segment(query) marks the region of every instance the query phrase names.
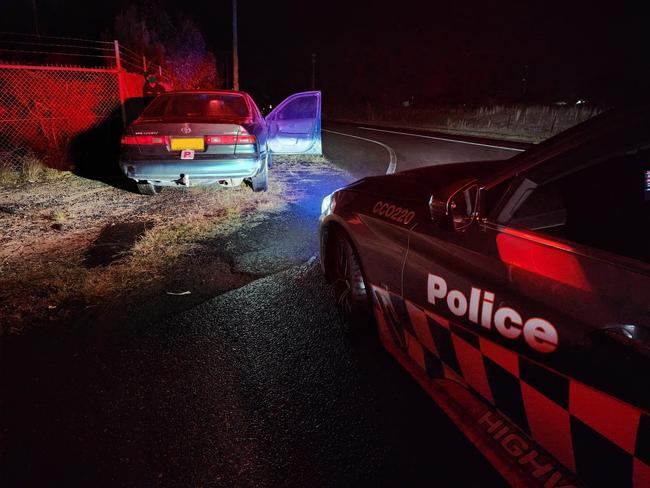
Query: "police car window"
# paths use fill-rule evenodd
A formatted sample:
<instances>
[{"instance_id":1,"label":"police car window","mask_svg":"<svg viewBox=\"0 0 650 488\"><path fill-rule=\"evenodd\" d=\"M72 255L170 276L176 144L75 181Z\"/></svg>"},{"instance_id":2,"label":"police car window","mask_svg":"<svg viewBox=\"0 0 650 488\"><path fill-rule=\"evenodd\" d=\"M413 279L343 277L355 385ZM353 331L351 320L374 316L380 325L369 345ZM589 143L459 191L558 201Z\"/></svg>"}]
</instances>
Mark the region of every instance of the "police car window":
<instances>
[{"instance_id":1,"label":"police car window","mask_svg":"<svg viewBox=\"0 0 650 488\"><path fill-rule=\"evenodd\" d=\"M532 188L524 196L525 200L521 206L515 211L511 223L524 227L536 230L543 230L547 233L562 237L564 236L566 221L566 205L560 188L556 185L551 183Z\"/></svg>"},{"instance_id":2,"label":"police car window","mask_svg":"<svg viewBox=\"0 0 650 488\"><path fill-rule=\"evenodd\" d=\"M567 174L538 184L533 184L519 200L518 206L513 212L510 224L621 255L650 262L650 202L646 188L650 169L650 150L644 149L610 157Z\"/></svg>"}]
</instances>

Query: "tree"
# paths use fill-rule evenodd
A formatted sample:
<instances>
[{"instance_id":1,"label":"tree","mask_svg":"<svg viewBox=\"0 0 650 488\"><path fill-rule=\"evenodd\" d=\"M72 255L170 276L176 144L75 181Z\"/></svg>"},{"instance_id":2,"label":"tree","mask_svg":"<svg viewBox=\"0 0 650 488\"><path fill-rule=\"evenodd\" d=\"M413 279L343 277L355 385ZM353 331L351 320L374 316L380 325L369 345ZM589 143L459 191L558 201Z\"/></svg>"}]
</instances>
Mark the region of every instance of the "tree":
<instances>
[{"instance_id":1,"label":"tree","mask_svg":"<svg viewBox=\"0 0 650 488\"><path fill-rule=\"evenodd\" d=\"M160 3L154 0L142 0L137 4L133 4L116 16L113 29L113 36L130 49L146 57L150 64L162 67L164 81L168 82L175 89L203 89L216 88L220 83L215 55L208 48L202 33L192 18L176 15L173 19Z\"/></svg>"},{"instance_id":2,"label":"tree","mask_svg":"<svg viewBox=\"0 0 650 488\"><path fill-rule=\"evenodd\" d=\"M188 18L180 20L174 41L166 45L165 65L174 86L188 89L215 88L217 84L217 68L216 57L207 48L202 34L194 22Z\"/></svg>"}]
</instances>

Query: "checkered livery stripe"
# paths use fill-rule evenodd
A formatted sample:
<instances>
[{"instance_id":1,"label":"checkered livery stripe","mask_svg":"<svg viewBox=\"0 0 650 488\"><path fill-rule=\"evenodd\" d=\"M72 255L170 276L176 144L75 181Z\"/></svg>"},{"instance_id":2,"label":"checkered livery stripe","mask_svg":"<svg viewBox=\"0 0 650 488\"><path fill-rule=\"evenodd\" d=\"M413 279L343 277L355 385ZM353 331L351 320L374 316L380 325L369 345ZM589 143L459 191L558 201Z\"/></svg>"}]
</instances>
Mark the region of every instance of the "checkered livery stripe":
<instances>
[{"instance_id":1,"label":"checkered livery stripe","mask_svg":"<svg viewBox=\"0 0 650 488\"><path fill-rule=\"evenodd\" d=\"M637 488L650 486L650 419L648 414L601 391L597 390L535 362L485 338L476 333L381 288L372 286L376 313L384 328L383 333L432 379L448 378L462 384L515 423L526 434L589 486L628 486Z\"/></svg>"}]
</instances>

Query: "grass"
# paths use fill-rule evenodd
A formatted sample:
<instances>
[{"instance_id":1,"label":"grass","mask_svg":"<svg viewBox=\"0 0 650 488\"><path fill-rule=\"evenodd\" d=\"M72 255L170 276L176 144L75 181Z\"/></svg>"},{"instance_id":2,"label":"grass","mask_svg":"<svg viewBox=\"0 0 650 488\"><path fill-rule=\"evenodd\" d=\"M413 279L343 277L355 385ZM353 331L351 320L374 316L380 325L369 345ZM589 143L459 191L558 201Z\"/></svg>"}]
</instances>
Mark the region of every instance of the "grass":
<instances>
[{"instance_id":1,"label":"grass","mask_svg":"<svg viewBox=\"0 0 650 488\"><path fill-rule=\"evenodd\" d=\"M4 156L0 156L0 185L13 185L19 182L20 178L20 174L15 167L13 160L8 157Z\"/></svg>"},{"instance_id":2,"label":"grass","mask_svg":"<svg viewBox=\"0 0 650 488\"><path fill-rule=\"evenodd\" d=\"M325 157L321 155L279 155L274 157L274 164L280 164L287 165L300 163L302 164L306 163L311 164L324 164L328 165L329 161Z\"/></svg>"},{"instance_id":3,"label":"grass","mask_svg":"<svg viewBox=\"0 0 650 488\"><path fill-rule=\"evenodd\" d=\"M0 333L21 333L26 329L51 324L71 324L74 319L87 314L104 313L112 317L110 308L117 303L119 308L158 295L171 280L201 280L203 293L219 293L250 279L233 271L228 257L215 247L213 242L230 242L230 236L247 233L248 229L282 211L289 204L304 198L300 183L312 173L332 170L328 160L320 156L277 156L267 192L254 193L246 184L236 188L214 186L164 189L158 196L146 197L69 173L51 170L30 151L0 154L0 203L17 210L0 213L0 327ZM102 241L94 248L93 243L114 224L142 224L143 233L109 264L95 267L88 262L89 251L107 249ZM173 268L174 278L169 277Z\"/></svg>"},{"instance_id":4,"label":"grass","mask_svg":"<svg viewBox=\"0 0 650 488\"><path fill-rule=\"evenodd\" d=\"M52 213L51 218L54 222L61 223L67 221L68 217L68 216L65 211L58 209L59 210L54 210Z\"/></svg>"},{"instance_id":5,"label":"grass","mask_svg":"<svg viewBox=\"0 0 650 488\"><path fill-rule=\"evenodd\" d=\"M357 110L343 109L330 111L329 118L359 122L428 129L458 133L518 140L529 142L538 142L569 128L602 112L600 107L585 105L552 106L548 105L503 105L481 106L423 106L403 107L399 106L379 107L370 105Z\"/></svg>"},{"instance_id":6,"label":"grass","mask_svg":"<svg viewBox=\"0 0 650 488\"><path fill-rule=\"evenodd\" d=\"M220 235L228 235L241 229L245 224L242 218L252 211L267 213L281 209L292 198L287 193L286 185L272 179L269 184L269 192L255 193L247 187L224 189L215 186L190 188L190 193L193 203L174 219L167 215L158 217L153 227L145 232L132 249L131 263L139 267L157 267L156 263L163 261L172 261L189 251L203 240Z\"/></svg>"},{"instance_id":7,"label":"grass","mask_svg":"<svg viewBox=\"0 0 650 488\"><path fill-rule=\"evenodd\" d=\"M0 214L0 227L6 224L11 231L4 252L0 251L0 317L6 320L0 332L19 333L31 324L41 324L54 319L65 322L71 313L79 313L78 308L99 306L109 300L125 299L159 286L172 266L191 266L192 255L211 238L224 237L245 230L252 218L260 221L281 210L296 197L291 187L280 178L271 178L268 192L255 193L248 187L223 189L216 186L181 189L167 189L154 197L145 197L105 186L92 193L92 199L88 199L88 188L83 179L73 175L66 181L56 180L47 185L27 185L4 189L5 197L16 202L39 202L28 214L16 215ZM108 266L89 268L84 265L85 251L101 231L112 223L150 221L150 226L131 248ZM53 232L50 225L42 222L66 223L58 232ZM44 246L37 251L30 250L35 246Z\"/></svg>"},{"instance_id":8,"label":"grass","mask_svg":"<svg viewBox=\"0 0 650 488\"><path fill-rule=\"evenodd\" d=\"M28 182L29 183L34 183L47 181L68 175L69 173L55 170L46 166L40 158L33 151L20 148L13 151L8 151L0 154L0 185L7 186Z\"/></svg>"}]
</instances>

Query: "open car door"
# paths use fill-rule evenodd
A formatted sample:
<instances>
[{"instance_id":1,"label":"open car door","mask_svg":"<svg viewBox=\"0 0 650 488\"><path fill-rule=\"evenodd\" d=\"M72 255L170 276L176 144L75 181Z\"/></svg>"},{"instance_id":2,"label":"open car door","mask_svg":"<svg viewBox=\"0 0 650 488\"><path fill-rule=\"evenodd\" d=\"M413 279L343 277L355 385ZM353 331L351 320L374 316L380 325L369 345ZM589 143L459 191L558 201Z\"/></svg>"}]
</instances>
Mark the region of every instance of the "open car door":
<instances>
[{"instance_id":1,"label":"open car door","mask_svg":"<svg viewBox=\"0 0 650 488\"><path fill-rule=\"evenodd\" d=\"M290 96L274 109L266 118L268 129L268 146L271 152L277 154L322 154L321 129L321 91L311 91L298 93Z\"/></svg>"}]
</instances>

